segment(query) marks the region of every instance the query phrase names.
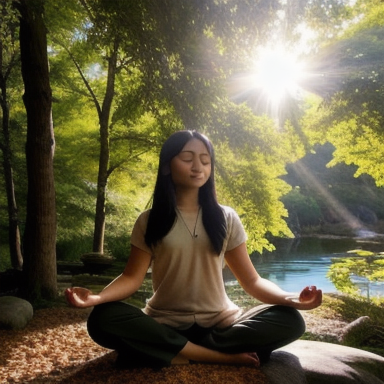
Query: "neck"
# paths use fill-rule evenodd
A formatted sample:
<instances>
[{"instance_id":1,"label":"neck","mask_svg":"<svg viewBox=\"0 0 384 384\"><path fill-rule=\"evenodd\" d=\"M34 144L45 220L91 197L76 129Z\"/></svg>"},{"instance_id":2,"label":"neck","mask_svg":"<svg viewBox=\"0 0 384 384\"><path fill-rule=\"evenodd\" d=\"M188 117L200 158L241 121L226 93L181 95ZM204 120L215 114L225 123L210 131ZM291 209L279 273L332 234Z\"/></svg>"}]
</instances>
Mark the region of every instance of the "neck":
<instances>
[{"instance_id":1,"label":"neck","mask_svg":"<svg viewBox=\"0 0 384 384\"><path fill-rule=\"evenodd\" d=\"M183 210L186 211L196 211L199 209L198 194L198 190L194 190L190 191L176 191L176 203L178 208Z\"/></svg>"}]
</instances>

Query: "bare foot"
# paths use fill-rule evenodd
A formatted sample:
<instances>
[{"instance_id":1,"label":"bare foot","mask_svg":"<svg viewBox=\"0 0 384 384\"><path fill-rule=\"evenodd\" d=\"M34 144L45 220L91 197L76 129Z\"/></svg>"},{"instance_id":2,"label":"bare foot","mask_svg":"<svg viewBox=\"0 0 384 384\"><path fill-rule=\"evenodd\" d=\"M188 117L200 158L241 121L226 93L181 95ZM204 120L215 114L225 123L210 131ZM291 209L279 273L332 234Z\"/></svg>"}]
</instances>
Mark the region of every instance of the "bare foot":
<instances>
[{"instance_id":1,"label":"bare foot","mask_svg":"<svg viewBox=\"0 0 384 384\"><path fill-rule=\"evenodd\" d=\"M196 362L209 363L227 364L242 365L247 365L260 366L260 362L258 357L256 353L243 353L233 354L223 353L215 350L211 350L201 346L194 344L188 341L187 343L177 356L187 360L191 360Z\"/></svg>"},{"instance_id":2,"label":"bare foot","mask_svg":"<svg viewBox=\"0 0 384 384\"><path fill-rule=\"evenodd\" d=\"M178 355L174 357L171 362L171 365L185 365L189 364L189 360L179 355Z\"/></svg>"},{"instance_id":3,"label":"bare foot","mask_svg":"<svg viewBox=\"0 0 384 384\"><path fill-rule=\"evenodd\" d=\"M227 355L228 357L228 364L245 365L249 365L260 366L260 362L258 357L256 353L241 353L239 354L231 354Z\"/></svg>"}]
</instances>

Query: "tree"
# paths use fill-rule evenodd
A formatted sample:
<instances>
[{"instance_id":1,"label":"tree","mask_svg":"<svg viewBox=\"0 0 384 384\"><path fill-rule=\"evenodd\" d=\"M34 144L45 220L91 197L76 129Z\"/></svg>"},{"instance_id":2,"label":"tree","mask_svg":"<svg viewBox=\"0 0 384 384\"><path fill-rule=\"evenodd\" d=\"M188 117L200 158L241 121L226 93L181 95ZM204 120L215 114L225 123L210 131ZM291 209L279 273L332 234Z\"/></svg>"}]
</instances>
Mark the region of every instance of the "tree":
<instances>
[{"instance_id":1,"label":"tree","mask_svg":"<svg viewBox=\"0 0 384 384\"><path fill-rule=\"evenodd\" d=\"M26 154L28 182L27 213L24 237L24 277L23 295L31 299L49 299L57 296L56 261L56 214L54 180L53 167L54 139L51 110L52 97L49 78L46 32L43 15L44 0L21 0L17 5L20 15L20 47L23 79L25 88L23 99L27 114L27 131Z\"/></svg>"},{"instance_id":2,"label":"tree","mask_svg":"<svg viewBox=\"0 0 384 384\"><path fill-rule=\"evenodd\" d=\"M343 33L341 37L321 49L317 58L317 64L312 68L314 73L323 74L322 85L319 84L312 90L323 98L311 113L305 119L305 124L313 142L323 142L328 139L335 147L334 159L329 165L344 162L348 164L354 164L358 166L356 176L366 173L370 175L375 179L377 186L384 186L383 167L384 149L382 144L384 124L384 113L382 100L384 96L384 67L382 58L384 54L384 26L383 22L384 12L384 4L379 1L359 1L356 6L358 22L353 24Z\"/></svg>"},{"instance_id":3,"label":"tree","mask_svg":"<svg viewBox=\"0 0 384 384\"><path fill-rule=\"evenodd\" d=\"M81 3L86 13L83 31L85 37L82 42L78 37L70 47L64 39L54 38L55 43L63 47L70 57L78 72L97 112L99 128L99 137L100 143L96 198L95 222L92 251L100 254L104 254L105 210L108 179L114 170L129 160L130 156L121 162L110 164L111 151L110 146L110 133L116 126L114 99L117 93L115 86L116 76L133 61L129 54L122 52L121 47L125 39L130 46L132 39L128 33L115 27L122 25L122 16L121 7L125 2L88 1L82 0ZM106 76L101 75L99 81L90 80L88 64L96 64L102 68L106 67ZM139 14L129 9L128 17L123 23L133 24L133 29L140 21ZM89 63L71 50L79 52L79 44L84 52L100 62ZM139 140L149 143L143 136L138 134ZM135 52L135 48L130 48L129 53ZM132 91L126 87L126 92Z\"/></svg>"},{"instance_id":4,"label":"tree","mask_svg":"<svg viewBox=\"0 0 384 384\"><path fill-rule=\"evenodd\" d=\"M10 134L10 102L8 92L8 82L11 76L19 64L19 48L17 42L17 37L18 15L12 7L12 1L5 1L0 4L0 30L2 38L0 40L0 88L1 92L0 97L0 104L2 112L2 116L0 148L3 155L3 166L8 212L8 236L11 264L14 269L21 270L23 263L20 235L18 211L16 200L13 174L12 153Z\"/></svg>"}]
</instances>

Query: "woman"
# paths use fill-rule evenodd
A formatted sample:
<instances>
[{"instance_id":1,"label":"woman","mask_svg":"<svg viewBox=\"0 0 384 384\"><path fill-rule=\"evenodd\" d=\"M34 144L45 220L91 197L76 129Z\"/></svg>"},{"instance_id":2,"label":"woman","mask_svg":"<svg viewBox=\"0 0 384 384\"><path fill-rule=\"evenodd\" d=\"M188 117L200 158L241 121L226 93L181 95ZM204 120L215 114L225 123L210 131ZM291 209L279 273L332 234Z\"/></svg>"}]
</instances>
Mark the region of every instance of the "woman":
<instances>
[{"instance_id":1,"label":"woman","mask_svg":"<svg viewBox=\"0 0 384 384\"><path fill-rule=\"evenodd\" d=\"M259 276L251 262L246 247L246 235L238 215L233 209L219 205L216 199L214 179L214 153L210 141L197 131L185 131L175 132L164 144L161 152L152 208L139 216L132 231L130 256L123 272L99 294L93 294L87 289L77 287L66 290L67 301L75 307L94 307L88 321L88 332L95 342L118 352L118 364L123 367L146 365L160 367L175 363L201 362L258 365L268 360L272 351L299 338L305 330L303 319L297 310L311 309L321 305L322 292L314 287L304 287L298 300L294 300L291 293L285 292L273 283ZM266 304L258 307L244 314L226 295L222 274L223 264L228 266L247 293ZM151 264L154 293L143 310L121 302L139 289Z\"/></svg>"}]
</instances>

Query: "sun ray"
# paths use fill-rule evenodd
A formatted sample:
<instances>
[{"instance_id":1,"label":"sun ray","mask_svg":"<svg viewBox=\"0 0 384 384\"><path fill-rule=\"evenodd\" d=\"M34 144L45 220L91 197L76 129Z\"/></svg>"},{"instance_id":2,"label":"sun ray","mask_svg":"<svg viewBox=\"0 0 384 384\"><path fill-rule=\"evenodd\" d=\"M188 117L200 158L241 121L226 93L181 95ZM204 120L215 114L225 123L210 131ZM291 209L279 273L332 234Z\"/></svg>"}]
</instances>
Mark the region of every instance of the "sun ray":
<instances>
[{"instance_id":1,"label":"sun ray","mask_svg":"<svg viewBox=\"0 0 384 384\"><path fill-rule=\"evenodd\" d=\"M239 74L231 79L229 83L229 96L236 102L247 102L256 112L267 113L274 119L278 119L279 113L284 106L285 99L299 99L303 96L304 91L301 85L305 80L305 64L293 53L281 46L275 46L273 47L264 47L259 49L251 69L248 73Z\"/></svg>"},{"instance_id":2,"label":"sun ray","mask_svg":"<svg viewBox=\"0 0 384 384\"><path fill-rule=\"evenodd\" d=\"M276 103L280 102L285 95L287 93L294 96L299 92L299 88L298 84L303 75L303 64L299 62L293 54L286 52L282 47L277 47L270 49L265 49L261 50L258 60L256 61L255 70L254 87L259 88L266 94L270 101Z\"/></svg>"}]
</instances>

